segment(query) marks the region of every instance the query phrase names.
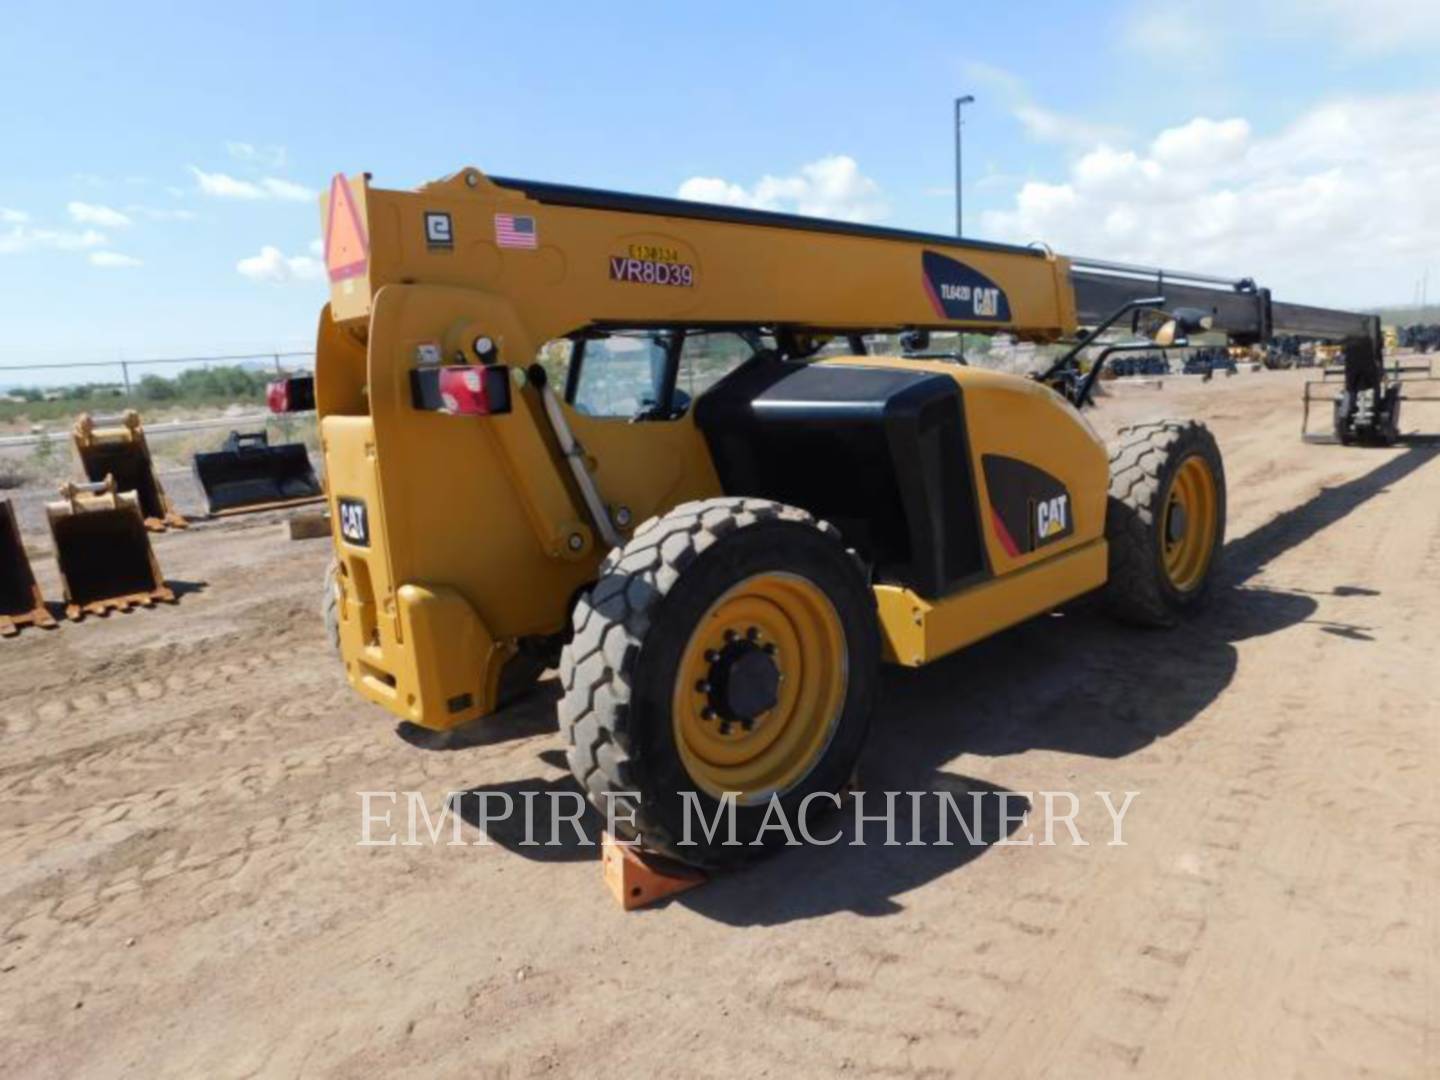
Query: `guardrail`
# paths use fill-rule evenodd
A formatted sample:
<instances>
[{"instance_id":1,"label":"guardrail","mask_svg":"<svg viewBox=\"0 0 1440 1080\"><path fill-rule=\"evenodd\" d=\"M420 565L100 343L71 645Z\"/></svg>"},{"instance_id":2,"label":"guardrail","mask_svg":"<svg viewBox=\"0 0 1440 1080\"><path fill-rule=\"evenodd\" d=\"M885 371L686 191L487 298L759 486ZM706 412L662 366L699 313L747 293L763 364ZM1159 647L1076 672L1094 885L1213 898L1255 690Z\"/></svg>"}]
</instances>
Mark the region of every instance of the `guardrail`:
<instances>
[{"instance_id":1,"label":"guardrail","mask_svg":"<svg viewBox=\"0 0 1440 1080\"><path fill-rule=\"evenodd\" d=\"M0 365L0 383L12 383L11 374L27 372L71 370L107 370L118 371L121 377L119 381L127 395L133 394L130 372L131 368L152 366L179 365L190 367L207 367L222 364L252 364L259 363L272 365L278 375L288 370L283 362L305 358L313 361L314 350L299 350L225 355L145 358L15 365Z\"/></svg>"},{"instance_id":2,"label":"guardrail","mask_svg":"<svg viewBox=\"0 0 1440 1080\"><path fill-rule=\"evenodd\" d=\"M193 420L164 421L144 424L147 439L160 435L252 424L264 424L277 418L267 411L240 415L229 415ZM0 437L0 449L29 447L59 440L68 441L70 431L66 428L61 430ZM286 414L287 419L305 414Z\"/></svg>"}]
</instances>

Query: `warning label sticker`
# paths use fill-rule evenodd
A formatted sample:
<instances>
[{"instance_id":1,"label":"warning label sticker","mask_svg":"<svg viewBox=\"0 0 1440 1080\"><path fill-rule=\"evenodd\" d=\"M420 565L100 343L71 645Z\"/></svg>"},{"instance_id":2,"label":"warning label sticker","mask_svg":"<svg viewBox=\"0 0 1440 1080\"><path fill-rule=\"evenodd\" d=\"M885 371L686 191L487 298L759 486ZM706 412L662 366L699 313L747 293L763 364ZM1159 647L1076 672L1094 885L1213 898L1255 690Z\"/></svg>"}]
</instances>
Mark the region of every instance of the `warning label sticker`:
<instances>
[{"instance_id":1,"label":"warning label sticker","mask_svg":"<svg viewBox=\"0 0 1440 1080\"><path fill-rule=\"evenodd\" d=\"M361 276L365 273L368 265L368 239L349 183L343 175L337 174L332 180L330 188L329 209L324 242L325 263L330 282L338 282Z\"/></svg>"}]
</instances>

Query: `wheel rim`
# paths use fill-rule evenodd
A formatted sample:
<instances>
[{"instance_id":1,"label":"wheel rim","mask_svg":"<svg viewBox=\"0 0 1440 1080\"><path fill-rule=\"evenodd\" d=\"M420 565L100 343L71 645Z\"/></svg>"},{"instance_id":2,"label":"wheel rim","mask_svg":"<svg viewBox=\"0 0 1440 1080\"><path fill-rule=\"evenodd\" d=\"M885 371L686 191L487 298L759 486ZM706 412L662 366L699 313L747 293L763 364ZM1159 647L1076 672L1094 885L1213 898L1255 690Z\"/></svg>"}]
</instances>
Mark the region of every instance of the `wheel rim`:
<instances>
[{"instance_id":1,"label":"wheel rim","mask_svg":"<svg viewBox=\"0 0 1440 1080\"><path fill-rule=\"evenodd\" d=\"M1200 456L1190 456L1182 462L1173 479L1166 499L1161 538L1164 566L1169 583L1180 592L1192 592L1203 582L1213 553L1218 515L1217 485L1209 465Z\"/></svg>"},{"instance_id":2,"label":"wheel rim","mask_svg":"<svg viewBox=\"0 0 1440 1080\"><path fill-rule=\"evenodd\" d=\"M848 681L848 658L844 628L832 603L821 589L805 578L785 573L767 573L744 579L719 598L695 626L677 669L672 708L675 741L683 764L695 784L716 799L732 791L740 803L757 803L790 789L808 775L828 747L843 707Z\"/></svg>"}]
</instances>

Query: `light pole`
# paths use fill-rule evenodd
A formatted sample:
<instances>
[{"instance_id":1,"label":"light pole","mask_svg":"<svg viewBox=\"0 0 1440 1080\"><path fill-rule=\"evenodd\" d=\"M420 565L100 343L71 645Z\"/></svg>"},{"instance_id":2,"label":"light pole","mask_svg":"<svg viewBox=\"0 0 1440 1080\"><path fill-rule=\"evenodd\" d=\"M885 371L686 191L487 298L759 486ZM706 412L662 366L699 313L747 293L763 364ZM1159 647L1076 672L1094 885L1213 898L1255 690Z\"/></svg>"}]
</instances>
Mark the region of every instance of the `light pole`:
<instances>
[{"instance_id":1,"label":"light pole","mask_svg":"<svg viewBox=\"0 0 1440 1080\"><path fill-rule=\"evenodd\" d=\"M962 109L965 105L974 103L975 99L973 95L966 95L955 99L954 105L955 145L956 222L956 237L963 237L962 157L962 130L963 126Z\"/></svg>"}]
</instances>

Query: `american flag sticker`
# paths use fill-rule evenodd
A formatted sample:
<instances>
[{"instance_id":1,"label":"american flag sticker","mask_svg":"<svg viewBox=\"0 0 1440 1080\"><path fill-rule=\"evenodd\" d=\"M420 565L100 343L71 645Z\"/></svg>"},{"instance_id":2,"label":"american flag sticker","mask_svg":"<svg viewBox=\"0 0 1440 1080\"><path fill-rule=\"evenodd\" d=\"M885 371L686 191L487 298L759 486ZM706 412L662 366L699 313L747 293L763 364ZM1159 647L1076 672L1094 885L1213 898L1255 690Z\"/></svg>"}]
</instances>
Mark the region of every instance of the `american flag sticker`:
<instances>
[{"instance_id":1,"label":"american flag sticker","mask_svg":"<svg viewBox=\"0 0 1440 1080\"><path fill-rule=\"evenodd\" d=\"M535 218L531 216L496 213L494 217L495 236L497 245L502 248L533 249L538 248L538 235Z\"/></svg>"}]
</instances>

